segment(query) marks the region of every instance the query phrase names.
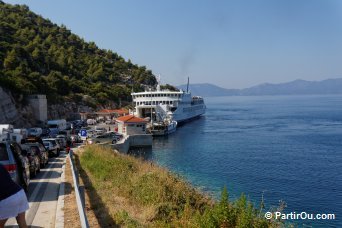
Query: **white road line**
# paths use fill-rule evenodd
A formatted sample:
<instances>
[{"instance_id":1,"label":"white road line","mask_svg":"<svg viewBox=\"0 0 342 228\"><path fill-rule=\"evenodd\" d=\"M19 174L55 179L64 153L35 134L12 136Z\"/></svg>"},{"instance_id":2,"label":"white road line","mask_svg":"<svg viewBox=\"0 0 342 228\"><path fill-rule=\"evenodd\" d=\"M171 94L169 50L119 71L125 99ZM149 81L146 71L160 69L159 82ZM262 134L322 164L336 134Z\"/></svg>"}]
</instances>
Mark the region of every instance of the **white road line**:
<instances>
[{"instance_id":1,"label":"white road line","mask_svg":"<svg viewBox=\"0 0 342 228\"><path fill-rule=\"evenodd\" d=\"M28 225L36 225L35 223L39 224L43 227L50 227L54 226L55 215L60 181L61 168L65 161L65 154L62 153L59 158L55 158L49 162L48 167L44 169L44 173L39 179L35 179L30 182L36 185L31 195L30 193L28 200L30 207L26 214L26 221ZM5 224L10 226L17 225L16 221L13 217ZM61 167L53 167L57 164L61 164Z\"/></svg>"}]
</instances>

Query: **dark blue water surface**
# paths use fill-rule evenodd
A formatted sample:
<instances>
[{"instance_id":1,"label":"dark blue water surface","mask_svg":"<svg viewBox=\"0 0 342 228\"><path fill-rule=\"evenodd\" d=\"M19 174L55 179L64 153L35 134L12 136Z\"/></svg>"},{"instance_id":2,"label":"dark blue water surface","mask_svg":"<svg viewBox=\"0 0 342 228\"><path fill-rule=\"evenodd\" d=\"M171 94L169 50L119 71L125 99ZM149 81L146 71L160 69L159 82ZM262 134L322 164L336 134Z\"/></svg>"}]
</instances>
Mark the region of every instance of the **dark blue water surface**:
<instances>
[{"instance_id":1,"label":"dark blue water surface","mask_svg":"<svg viewBox=\"0 0 342 228\"><path fill-rule=\"evenodd\" d=\"M177 132L165 138L158 138L154 139L152 152L149 157L157 163L182 176L196 187L218 199L223 186L227 186L231 198L238 198L243 191L256 205L260 203L263 194L267 209L278 206L280 200L286 201L287 206L284 212L335 213L336 220L292 221L317 227L326 226L342 226L342 96L283 96L265 97L226 97L206 98L207 112L203 117L178 128Z\"/></svg>"}]
</instances>

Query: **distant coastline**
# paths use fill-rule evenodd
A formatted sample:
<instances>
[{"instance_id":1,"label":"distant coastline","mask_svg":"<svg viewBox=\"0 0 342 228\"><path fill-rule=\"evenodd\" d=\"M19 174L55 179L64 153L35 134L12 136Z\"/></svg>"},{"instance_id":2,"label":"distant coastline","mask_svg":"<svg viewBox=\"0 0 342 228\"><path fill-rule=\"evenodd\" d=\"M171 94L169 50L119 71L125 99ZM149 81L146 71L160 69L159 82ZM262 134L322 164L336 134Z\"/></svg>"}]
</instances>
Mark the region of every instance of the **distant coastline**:
<instances>
[{"instance_id":1,"label":"distant coastline","mask_svg":"<svg viewBox=\"0 0 342 228\"><path fill-rule=\"evenodd\" d=\"M337 78L335 79L330 79L319 81L313 81L297 80L285 83L276 84L266 83L251 87L243 89L228 89L217 86L213 84L208 83L196 84L190 84L190 89L193 95L198 95L206 97L223 96L249 96L272 95L314 95L337 94L342 94L342 78ZM186 90L186 85L181 85L177 87L180 89Z\"/></svg>"}]
</instances>

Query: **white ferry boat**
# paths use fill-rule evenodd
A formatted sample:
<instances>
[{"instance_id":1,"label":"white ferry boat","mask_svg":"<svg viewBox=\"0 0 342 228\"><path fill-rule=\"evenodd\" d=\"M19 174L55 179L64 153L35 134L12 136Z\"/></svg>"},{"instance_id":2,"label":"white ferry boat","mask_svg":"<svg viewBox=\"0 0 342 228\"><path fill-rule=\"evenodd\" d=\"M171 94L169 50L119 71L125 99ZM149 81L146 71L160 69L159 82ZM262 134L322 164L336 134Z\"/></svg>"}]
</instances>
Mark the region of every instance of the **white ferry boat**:
<instances>
[{"instance_id":1,"label":"white ferry boat","mask_svg":"<svg viewBox=\"0 0 342 228\"><path fill-rule=\"evenodd\" d=\"M135 115L142 118L150 118L151 122L158 121L163 121L166 117L176 121L179 124L200 116L204 114L206 109L203 98L198 96L192 96L190 91L179 91L161 90L158 82L156 91L150 91L131 93L133 99L133 103L135 107L134 114Z\"/></svg>"}]
</instances>

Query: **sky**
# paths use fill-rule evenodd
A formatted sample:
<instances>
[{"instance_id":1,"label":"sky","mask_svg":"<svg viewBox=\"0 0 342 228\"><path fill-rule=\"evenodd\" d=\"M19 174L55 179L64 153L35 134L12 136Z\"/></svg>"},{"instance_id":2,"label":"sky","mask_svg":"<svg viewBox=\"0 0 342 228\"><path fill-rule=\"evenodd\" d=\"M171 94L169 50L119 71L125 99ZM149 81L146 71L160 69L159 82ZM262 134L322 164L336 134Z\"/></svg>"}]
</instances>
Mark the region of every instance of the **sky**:
<instances>
[{"instance_id":1,"label":"sky","mask_svg":"<svg viewBox=\"0 0 342 228\"><path fill-rule=\"evenodd\" d=\"M4 0L8 4L26 4L34 12L59 25L63 24L86 41L94 41L98 47L111 50L136 64L145 66L156 75L161 75L161 82L176 85L185 84L189 76L191 83L211 83L226 88L244 88L264 83L280 83L299 79L315 81L342 77L342 1L338 0L178 0L127 0L123 1L111 0L90 1L86 0L25 0Z\"/></svg>"}]
</instances>

